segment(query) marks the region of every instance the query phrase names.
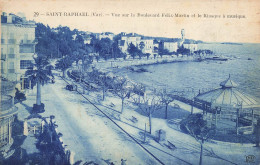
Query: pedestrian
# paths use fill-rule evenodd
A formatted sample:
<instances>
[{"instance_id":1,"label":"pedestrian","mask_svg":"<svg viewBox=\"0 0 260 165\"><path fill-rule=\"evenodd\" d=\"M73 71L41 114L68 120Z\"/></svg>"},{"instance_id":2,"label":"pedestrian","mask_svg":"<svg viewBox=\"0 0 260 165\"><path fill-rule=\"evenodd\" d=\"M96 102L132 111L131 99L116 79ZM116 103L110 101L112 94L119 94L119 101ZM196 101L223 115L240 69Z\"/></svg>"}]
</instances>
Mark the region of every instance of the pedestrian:
<instances>
[{"instance_id":1,"label":"pedestrian","mask_svg":"<svg viewBox=\"0 0 260 165\"><path fill-rule=\"evenodd\" d=\"M126 165L126 160L121 159L121 165Z\"/></svg>"}]
</instances>

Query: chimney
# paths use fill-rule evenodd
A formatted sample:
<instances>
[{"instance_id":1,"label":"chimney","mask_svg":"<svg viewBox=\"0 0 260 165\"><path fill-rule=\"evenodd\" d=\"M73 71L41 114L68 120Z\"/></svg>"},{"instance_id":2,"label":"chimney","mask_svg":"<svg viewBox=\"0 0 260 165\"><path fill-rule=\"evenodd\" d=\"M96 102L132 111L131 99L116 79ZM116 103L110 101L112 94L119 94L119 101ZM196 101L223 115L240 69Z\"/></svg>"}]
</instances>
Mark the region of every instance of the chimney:
<instances>
[{"instance_id":1,"label":"chimney","mask_svg":"<svg viewBox=\"0 0 260 165\"><path fill-rule=\"evenodd\" d=\"M7 23L12 23L13 15L10 15L10 13L7 17Z\"/></svg>"}]
</instances>

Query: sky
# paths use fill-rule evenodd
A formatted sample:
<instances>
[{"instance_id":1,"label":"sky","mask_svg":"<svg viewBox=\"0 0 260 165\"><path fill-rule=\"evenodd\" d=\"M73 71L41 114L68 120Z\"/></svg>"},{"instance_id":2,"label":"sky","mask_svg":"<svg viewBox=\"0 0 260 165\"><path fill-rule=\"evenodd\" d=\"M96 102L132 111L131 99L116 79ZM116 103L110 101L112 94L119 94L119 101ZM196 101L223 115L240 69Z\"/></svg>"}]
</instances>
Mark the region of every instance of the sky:
<instances>
[{"instance_id":1,"label":"sky","mask_svg":"<svg viewBox=\"0 0 260 165\"><path fill-rule=\"evenodd\" d=\"M80 30L100 33L101 32L111 32L116 33L124 32L128 33L133 32L148 36L176 38L181 38L181 29L185 29L185 37L190 39L201 40L208 42L239 42L260 43L260 1L258 0L199 0L148 0L98 0L94 1L88 0L78 0L74 1L58 0L29 0L25 1L17 0L0 0L1 3L0 8L2 12L12 13L16 14L20 12L24 13L27 19L34 20L43 24L47 24L51 27L56 27L60 25L69 27L72 29L76 28ZM89 16L67 16L73 12L82 13L87 13ZM159 15L159 17L139 17L137 13L144 14ZM227 18L229 15L240 15L246 18ZM175 14L182 15L189 15L189 17L176 17ZM169 14L173 17L162 17L163 13L165 15ZM128 17L123 17L122 14L128 14ZM213 16L218 18L210 18L205 16ZM120 16L115 16L115 14L120 14ZM103 16L95 16L100 14ZM35 17L38 12L39 15Z\"/></svg>"}]
</instances>

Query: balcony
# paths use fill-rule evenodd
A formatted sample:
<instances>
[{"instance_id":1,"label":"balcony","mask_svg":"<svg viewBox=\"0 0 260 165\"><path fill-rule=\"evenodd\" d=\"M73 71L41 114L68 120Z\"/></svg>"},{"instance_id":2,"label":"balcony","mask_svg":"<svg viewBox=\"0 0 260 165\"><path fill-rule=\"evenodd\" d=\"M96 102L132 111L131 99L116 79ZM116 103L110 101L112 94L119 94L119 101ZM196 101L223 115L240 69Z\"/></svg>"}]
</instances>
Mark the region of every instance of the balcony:
<instances>
[{"instance_id":1,"label":"balcony","mask_svg":"<svg viewBox=\"0 0 260 165\"><path fill-rule=\"evenodd\" d=\"M15 44L16 42L16 40L14 39L9 39L8 42L8 44Z\"/></svg>"},{"instance_id":2,"label":"balcony","mask_svg":"<svg viewBox=\"0 0 260 165\"><path fill-rule=\"evenodd\" d=\"M15 54L8 54L8 58L15 58Z\"/></svg>"},{"instance_id":3,"label":"balcony","mask_svg":"<svg viewBox=\"0 0 260 165\"><path fill-rule=\"evenodd\" d=\"M1 60L4 60L5 62L6 58L6 54L1 54Z\"/></svg>"},{"instance_id":4,"label":"balcony","mask_svg":"<svg viewBox=\"0 0 260 165\"><path fill-rule=\"evenodd\" d=\"M15 69L8 69L8 73L15 73Z\"/></svg>"}]
</instances>

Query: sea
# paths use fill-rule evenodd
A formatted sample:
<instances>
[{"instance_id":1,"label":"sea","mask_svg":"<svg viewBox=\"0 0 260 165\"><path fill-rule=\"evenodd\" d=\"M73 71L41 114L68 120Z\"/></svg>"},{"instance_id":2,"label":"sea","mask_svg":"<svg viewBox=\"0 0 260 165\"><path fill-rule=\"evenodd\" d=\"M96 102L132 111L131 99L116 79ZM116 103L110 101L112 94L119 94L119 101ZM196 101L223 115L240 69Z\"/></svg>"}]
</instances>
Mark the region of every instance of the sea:
<instances>
[{"instance_id":1,"label":"sea","mask_svg":"<svg viewBox=\"0 0 260 165\"><path fill-rule=\"evenodd\" d=\"M197 62L193 61L170 63L165 64L142 66L149 71L140 73L128 71L124 73L131 79L136 82L141 83L152 89L165 89L170 92L183 91L188 97L196 96L199 92L203 92L220 87L220 83L225 80L230 76L232 80L238 84L238 90L248 94L260 101L260 44L250 44L246 43L242 44L229 44L211 43L209 44L198 44L198 49L208 49L213 51L215 55L223 56L229 59L226 61L207 61Z\"/></svg>"}]
</instances>

